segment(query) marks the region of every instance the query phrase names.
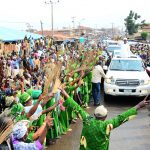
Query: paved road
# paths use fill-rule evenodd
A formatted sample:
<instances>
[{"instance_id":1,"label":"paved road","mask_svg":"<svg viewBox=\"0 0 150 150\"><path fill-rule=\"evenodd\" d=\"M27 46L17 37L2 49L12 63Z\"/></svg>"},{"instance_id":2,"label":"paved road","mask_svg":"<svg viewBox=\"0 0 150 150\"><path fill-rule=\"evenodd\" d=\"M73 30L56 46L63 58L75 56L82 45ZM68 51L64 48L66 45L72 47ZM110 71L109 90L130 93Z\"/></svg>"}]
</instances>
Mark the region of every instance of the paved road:
<instances>
[{"instance_id":1,"label":"paved road","mask_svg":"<svg viewBox=\"0 0 150 150\"><path fill-rule=\"evenodd\" d=\"M112 131L110 141L110 150L150 150L150 125L149 127L150 121L150 117L148 117L148 113L147 109L142 109L136 118L124 124L118 128ZM61 139L57 140L56 144L48 147L48 150L79 150L79 143L80 135L82 127L82 123L79 119L76 124L72 124L71 129L72 127L72 132L68 132L67 135L62 135ZM120 113L135 105L140 99L137 100L137 98L131 97L120 97L116 99L116 98L111 100L111 102L107 102L107 103L103 101L103 95L102 98L102 104L103 104L107 107L109 112L108 117L108 119L114 117ZM91 114L93 114L95 107L91 105L90 109L86 110Z\"/></svg>"}]
</instances>

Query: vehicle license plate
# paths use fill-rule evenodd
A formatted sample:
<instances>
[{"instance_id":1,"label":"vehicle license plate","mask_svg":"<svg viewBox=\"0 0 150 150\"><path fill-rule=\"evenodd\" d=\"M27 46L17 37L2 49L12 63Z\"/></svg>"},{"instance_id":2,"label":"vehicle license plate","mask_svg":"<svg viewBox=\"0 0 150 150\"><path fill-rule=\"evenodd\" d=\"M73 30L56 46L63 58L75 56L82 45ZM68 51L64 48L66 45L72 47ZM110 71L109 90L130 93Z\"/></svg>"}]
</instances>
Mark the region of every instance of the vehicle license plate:
<instances>
[{"instance_id":1,"label":"vehicle license plate","mask_svg":"<svg viewBox=\"0 0 150 150\"><path fill-rule=\"evenodd\" d=\"M129 89L125 89L124 92L127 93L131 93L133 91Z\"/></svg>"}]
</instances>

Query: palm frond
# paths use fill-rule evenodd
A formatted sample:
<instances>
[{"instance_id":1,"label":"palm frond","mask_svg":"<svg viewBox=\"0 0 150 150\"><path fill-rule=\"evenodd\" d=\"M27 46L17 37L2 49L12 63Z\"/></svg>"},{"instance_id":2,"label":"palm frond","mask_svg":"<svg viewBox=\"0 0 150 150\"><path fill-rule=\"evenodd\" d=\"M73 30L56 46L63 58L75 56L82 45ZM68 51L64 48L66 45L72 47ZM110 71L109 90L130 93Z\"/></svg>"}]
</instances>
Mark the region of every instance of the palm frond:
<instances>
[{"instance_id":1,"label":"palm frond","mask_svg":"<svg viewBox=\"0 0 150 150\"><path fill-rule=\"evenodd\" d=\"M5 126L3 123L0 127L0 144L1 144L9 137L12 132L13 128L13 123L14 125L13 121L11 121Z\"/></svg>"}]
</instances>

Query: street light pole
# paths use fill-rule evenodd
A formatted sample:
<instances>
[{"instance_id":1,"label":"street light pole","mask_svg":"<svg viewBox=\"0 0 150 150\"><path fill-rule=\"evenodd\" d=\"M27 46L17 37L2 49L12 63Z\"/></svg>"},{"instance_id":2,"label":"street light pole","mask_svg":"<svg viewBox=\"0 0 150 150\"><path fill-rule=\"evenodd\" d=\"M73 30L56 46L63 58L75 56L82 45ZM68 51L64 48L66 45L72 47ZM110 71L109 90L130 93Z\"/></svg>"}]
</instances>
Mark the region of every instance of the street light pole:
<instances>
[{"instance_id":1,"label":"street light pole","mask_svg":"<svg viewBox=\"0 0 150 150\"><path fill-rule=\"evenodd\" d=\"M40 21L42 34L42 37L44 37L43 30L43 23L44 22Z\"/></svg>"},{"instance_id":2,"label":"street light pole","mask_svg":"<svg viewBox=\"0 0 150 150\"><path fill-rule=\"evenodd\" d=\"M75 18L77 17L73 16L72 18L73 28L72 27L73 37L75 34Z\"/></svg>"},{"instance_id":3,"label":"street light pole","mask_svg":"<svg viewBox=\"0 0 150 150\"><path fill-rule=\"evenodd\" d=\"M52 35L52 39L54 35L53 22L53 3L54 2L50 1L51 5L51 25Z\"/></svg>"},{"instance_id":4,"label":"street light pole","mask_svg":"<svg viewBox=\"0 0 150 150\"><path fill-rule=\"evenodd\" d=\"M112 23L112 37L114 40L114 23Z\"/></svg>"},{"instance_id":5,"label":"street light pole","mask_svg":"<svg viewBox=\"0 0 150 150\"><path fill-rule=\"evenodd\" d=\"M58 0L56 1L58 2L54 2L53 0L48 1L50 2L45 2L45 4L50 4L51 6L51 33L52 31L51 35L53 39L54 33L54 20L53 17L54 19L53 14L53 7L54 3L58 3L60 1Z\"/></svg>"}]
</instances>

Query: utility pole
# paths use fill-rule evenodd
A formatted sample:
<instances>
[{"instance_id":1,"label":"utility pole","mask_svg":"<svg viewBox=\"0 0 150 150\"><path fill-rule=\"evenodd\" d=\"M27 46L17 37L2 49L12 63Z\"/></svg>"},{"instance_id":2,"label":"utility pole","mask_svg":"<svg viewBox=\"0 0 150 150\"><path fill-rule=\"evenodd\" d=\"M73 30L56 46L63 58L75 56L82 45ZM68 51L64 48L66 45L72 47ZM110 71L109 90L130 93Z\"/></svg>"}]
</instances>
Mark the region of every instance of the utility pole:
<instances>
[{"instance_id":1,"label":"utility pole","mask_svg":"<svg viewBox=\"0 0 150 150\"><path fill-rule=\"evenodd\" d=\"M73 35L75 35L75 18L77 17L73 16L72 18L73 28Z\"/></svg>"},{"instance_id":2,"label":"utility pole","mask_svg":"<svg viewBox=\"0 0 150 150\"><path fill-rule=\"evenodd\" d=\"M40 21L42 34L42 38L44 36L43 31L43 23L44 22Z\"/></svg>"},{"instance_id":3,"label":"utility pole","mask_svg":"<svg viewBox=\"0 0 150 150\"><path fill-rule=\"evenodd\" d=\"M51 25L52 35L52 39L54 35L54 31L53 24L54 23L53 16L53 1L50 1L51 5Z\"/></svg>"},{"instance_id":4,"label":"utility pole","mask_svg":"<svg viewBox=\"0 0 150 150\"><path fill-rule=\"evenodd\" d=\"M114 23L112 23L112 37L114 40Z\"/></svg>"},{"instance_id":5,"label":"utility pole","mask_svg":"<svg viewBox=\"0 0 150 150\"><path fill-rule=\"evenodd\" d=\"M53 13L53 6L54 4L59 2L59 0L56 1L58 2L54 2L53 0L48 1L50 2L45 2L45 4L50 4L51 6L51 33L52 31L51 35L53 39L54 33L54 26L53 28L54 24Z\"/></svg>"},{"instance_id":6,"label":"utility pole","mask_svg":"<svg viewBox=\"0 0 150 150\"><path fill-rule=\"evenodd\" d=\"M74 30L75 26L75 18L77 17L73 16L72 18L73 28Z\"/></svg>"}]
</instances>

